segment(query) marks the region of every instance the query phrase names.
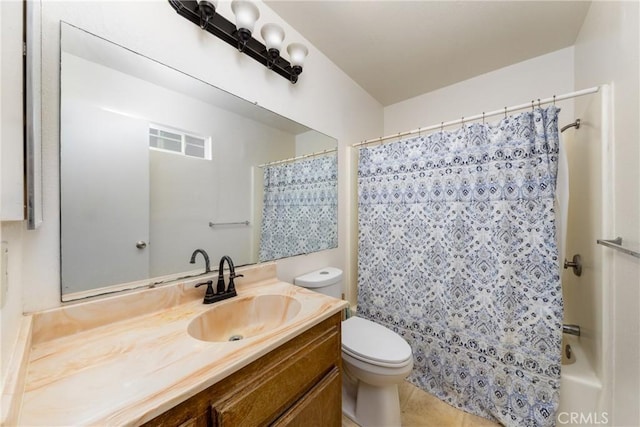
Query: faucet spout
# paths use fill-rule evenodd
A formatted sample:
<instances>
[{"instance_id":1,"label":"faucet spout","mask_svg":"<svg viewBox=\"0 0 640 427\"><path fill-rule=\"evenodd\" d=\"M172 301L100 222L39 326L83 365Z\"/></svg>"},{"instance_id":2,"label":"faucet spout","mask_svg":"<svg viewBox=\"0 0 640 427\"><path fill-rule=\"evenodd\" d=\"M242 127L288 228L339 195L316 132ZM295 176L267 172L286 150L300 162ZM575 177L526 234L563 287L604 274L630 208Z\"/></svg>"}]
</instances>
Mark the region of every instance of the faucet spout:
<instances>
[{"instance_id":1,"label":"faucet spout","mask_svg":"<svg viewBox=\"0 0 640 427\"><path fill-rule=\"evenodd\" d=\"M579 325L571 324L563 324L563 333L578 336L578 338L581 334L580 326Z\"/></svg>"},{"instance_id":2,"label":"faucet spout","mask_svg":"<svg viewBox=\"0 0 640 427\"><path fill-rule=\"evenodd\" d=\"M196 249L192 254L190 260L190 264L195 264L195 260L198 253L202 254L204 258L205 262L205 274L211 272L210 264L210 260L208 254L202 249Z\"/></svg>"},{"instance_id":3,"label":"faucet spout","mask_svg":"<svg viewBox=\"0 0 640 427\"><path fill-rule=\"evenodd\" d=\"M215 294L213 288L213 281L209 280L205 282L196 284L196 288L207 284L207 288L203 302L205 304L210 304L237 296L237 294L233 280L237 277L244 277L240 274L236 274L234 265L230 257L225 255L221 258L218 273L218 279ZM206 273L210 272L210 261L208 256L204 250L200 249L196 249L192 255L190 263L195 263L195 259L198 253L200 253L204 256L206 264ZM229 285L225 287L224 274L224 262L228 263L230 272L229 277Z\"/></svg>"},{"instance_id":4,"label":"faucet spout","mask_svg":"<svg viewBox=\"0 0 640 427\"><path fill-rule=\"evenodd\" d=\"M219 265L219 271L217 286L217 293L219 294L224 292L227 287L226 292L231 294L234 296L237 294L235 288L234 282L234 278L239 277L244 277L240 273L238 276L235 272L235 268L233 262L229 256L226 255L221 258ZM228 287L225 286L224 277L224 266L225 260L229 267L229 283Z\"/></svg>"}]
</instances>

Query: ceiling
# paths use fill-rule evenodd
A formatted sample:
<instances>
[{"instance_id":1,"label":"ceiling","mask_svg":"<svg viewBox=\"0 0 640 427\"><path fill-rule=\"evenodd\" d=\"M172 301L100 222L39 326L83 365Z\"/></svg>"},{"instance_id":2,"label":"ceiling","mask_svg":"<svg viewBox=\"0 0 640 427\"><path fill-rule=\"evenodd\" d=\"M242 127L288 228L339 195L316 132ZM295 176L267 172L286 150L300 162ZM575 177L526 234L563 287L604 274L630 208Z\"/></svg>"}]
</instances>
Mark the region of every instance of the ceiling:
<instances>
[{"instance_id":1,"label":"ceiling","mask_svg":"<svg viewBox=\"0 0 640 427\"><path fill-rule=\"evenodd\" d=\"M266 0L267 5L271 8L377 100L385 106L518 62L573 45L586 15L590 1L372 1L344 0L318 1Z\"/></svg>"}]
</instances>

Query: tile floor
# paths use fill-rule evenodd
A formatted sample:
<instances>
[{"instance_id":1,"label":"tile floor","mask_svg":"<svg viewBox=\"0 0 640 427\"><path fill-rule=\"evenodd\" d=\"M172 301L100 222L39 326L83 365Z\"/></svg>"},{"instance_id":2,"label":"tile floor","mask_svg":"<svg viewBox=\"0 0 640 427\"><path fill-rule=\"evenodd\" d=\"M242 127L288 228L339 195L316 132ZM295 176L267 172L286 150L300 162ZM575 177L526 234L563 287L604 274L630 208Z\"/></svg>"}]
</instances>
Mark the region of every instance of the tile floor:
<instances>
[{"instance_id":1,"label":"tile floor","mask_svg":"<svg viewBox=\"0 0 640 427\"><path fill-rule=\"evenodd\" d=\"M466 413L453 407L433 396L405 381L399 388L402 423L402 427L499 427L500 425L486 419ZM343 415L342 422L342 427L359 427L355 423Z\"/></svg>"}]
</instances>

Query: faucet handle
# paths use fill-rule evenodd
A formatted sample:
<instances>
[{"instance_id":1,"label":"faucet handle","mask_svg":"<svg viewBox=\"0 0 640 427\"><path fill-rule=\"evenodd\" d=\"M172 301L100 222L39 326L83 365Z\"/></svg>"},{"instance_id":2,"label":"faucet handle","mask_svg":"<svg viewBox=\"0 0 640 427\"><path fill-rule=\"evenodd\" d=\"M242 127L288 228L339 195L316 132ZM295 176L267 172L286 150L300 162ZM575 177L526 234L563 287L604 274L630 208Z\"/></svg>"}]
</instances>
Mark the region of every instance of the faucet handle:
<instances>
[{"instance_id":1,"label":"faucet handle","mask_svg":"<svg viewBox=\"0 0 640 427\"><path fill-rule=\"evenodd\" d=\"M208 281L196 284L195 287L197 288L204 285L207 285L207 290L206 290L203 302L205 304L209 304L213 302L214 302L214 298L215 296L213 288L213 282L212 280L208 280Z\"/></svg>"},{"instance_id":2,"label":"faucet handle","mask_svg":"<svg viewBox=\"0 0 640 427\"><path fill-rule=\"evenodd\" d=\"M228 292L235 293L236 293L234 281L234 279L240 277L244 277L244 275L242 274L237 274L234 272L229 274L229 281Z\"/></svg>"},{"instance_id":3,"label":"faucet handle","mask_svg":"<svg viewBox=\"0 0 640 427\"><path fill-rule=\"evenodd\" d=\"M195 287L197 288L204 285L212 286L213 283L212 280L209 280L209 281L196 284Z\"/></svg>"}]
</instances>

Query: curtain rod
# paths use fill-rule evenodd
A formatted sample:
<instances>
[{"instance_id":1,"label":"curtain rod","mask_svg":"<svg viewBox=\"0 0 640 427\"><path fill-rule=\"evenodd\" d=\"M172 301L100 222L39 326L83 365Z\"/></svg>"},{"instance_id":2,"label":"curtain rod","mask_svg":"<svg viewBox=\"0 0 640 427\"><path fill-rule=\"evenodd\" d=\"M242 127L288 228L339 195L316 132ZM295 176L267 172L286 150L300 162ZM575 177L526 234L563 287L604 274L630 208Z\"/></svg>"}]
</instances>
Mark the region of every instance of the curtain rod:
<instances>
[{"instance_id":1,"label":"curtain rod","mask_svg":"<svg viewBox=\"0 0 640 427\"><path fill-rule=\"evenodd\" d=\"M589 88L565 94L542 99L532 100L531 102L504 108L486 113L478 114L474 116L443 122L429 126L382 137L366 140L352 145L352 147L358 147L364 145L383 141L394 138L398 138L426 131L444 128L453 125L486 118L497 115L504 114L514 111L550 103L595 93L599 91L599 86Z\"/></svg>"},{"instance_id":2,"label":"curtain rod","mask_svg":"<svg viewBox=\"0 0 640 427\"><path fill-rule=\"evenodd\" d=\"M258 165L258 167L262 168L267 166L271 166L284 163L292 162L294 161L325 154L338 151L336 147L332 149L327 149L319 152L315 152L291 158L270 162Z\"/></svg>"}]
</instances>

